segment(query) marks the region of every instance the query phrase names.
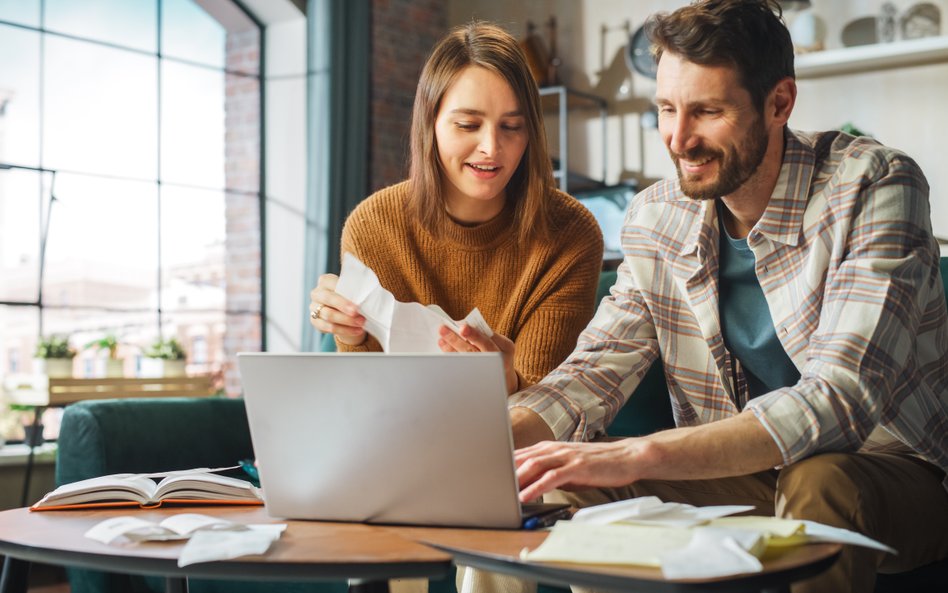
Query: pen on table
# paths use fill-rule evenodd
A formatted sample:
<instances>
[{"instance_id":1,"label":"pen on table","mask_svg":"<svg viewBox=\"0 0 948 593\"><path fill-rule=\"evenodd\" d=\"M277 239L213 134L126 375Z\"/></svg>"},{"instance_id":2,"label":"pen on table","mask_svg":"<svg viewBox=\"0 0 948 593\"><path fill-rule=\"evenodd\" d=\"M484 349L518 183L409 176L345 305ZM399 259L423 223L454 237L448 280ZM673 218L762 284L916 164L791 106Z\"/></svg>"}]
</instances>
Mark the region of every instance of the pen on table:
<instances>
[{"instance_id":1,"label":"pen on table","mask_svg":"<svg viewBox=\"0 0 948 593\"><path fill-rule=\"evenodd\" d=\"M572 513L572 509L568 507L541 515L528 518L523 523L523 528L528 530L542 528L551 526L561 519L569 518Z\"/></svg>"}]
</instances>

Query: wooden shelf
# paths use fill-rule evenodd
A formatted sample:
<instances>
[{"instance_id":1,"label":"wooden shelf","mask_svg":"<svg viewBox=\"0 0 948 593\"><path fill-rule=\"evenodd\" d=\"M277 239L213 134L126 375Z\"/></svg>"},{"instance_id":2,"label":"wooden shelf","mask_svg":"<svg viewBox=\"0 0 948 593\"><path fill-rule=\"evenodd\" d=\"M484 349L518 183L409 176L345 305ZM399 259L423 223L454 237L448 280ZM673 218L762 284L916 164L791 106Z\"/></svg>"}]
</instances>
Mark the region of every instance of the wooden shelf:
<instances>
[{"instance_id":1,"label":"wooden shelf","mask_svg":"<svg viewBox=\"0 0 948 593\"><path fill-rule=\"evenodd\" d=\"M948 36L939 36L888 43L881 43L816 52L795 56L795 71L798 79L809 79L922 65L948 62Z\"/></svg>"},{"instance_id":2,"label":"wooden shelf","mask_svg":"<svg viewBox=\"0 0 948 593\"><path fill-rule=\"evenodd\" d=\"M602 181L589 179L588 177L579 175L570 170L568 113L576 109L594 109L598 111L602 129L602 154L606 155L606 129L607 101L597 96L560 85L539 88L542 110L557 115L557 137L559 145L559 155L554 157L554 176L561 190L568 193L574 189L574 181L583 184L583 180L591 182L593 186L603 184L606 176L606 161L603 159Z\"/></svg>"},{"instance_id":3,"label":"wooden shelf","mask_svg":"<svg viewBox=\"0 0 948 593\"><path fill-rule=\"evenodd\" d=\"M213 379L210 375L201 375L185 377L145 378L50 378L43 375L10 375L5 378L3 386L7 399L13 403L38 406L60 406L88 399L116 399L148 397L206 397L215 394Z\"/></svg>"}]
</instances>

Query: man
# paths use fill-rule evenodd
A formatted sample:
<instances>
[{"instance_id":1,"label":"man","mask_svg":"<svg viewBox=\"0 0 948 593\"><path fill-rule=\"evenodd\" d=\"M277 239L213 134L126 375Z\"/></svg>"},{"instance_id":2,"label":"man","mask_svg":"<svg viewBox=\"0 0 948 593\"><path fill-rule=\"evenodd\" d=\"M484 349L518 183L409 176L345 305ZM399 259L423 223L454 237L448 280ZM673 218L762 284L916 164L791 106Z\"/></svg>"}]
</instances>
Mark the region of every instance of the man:
<instances>
[{"instance_id":1,"label":"man","mask_svg":"<svg viewBox=\"0 0 948 593\"><path fill-rule=\"evenodd\" d=\"M660 132L678 172L678 180L658 183L634 198L622 235L624 258L614 287L566 361L538 384L511 397L511 415L517 446L549 440L517 452L516 461L524 501L561 489L567 499L581 506L647 494L690 504L755 504L758 513L813 520L864 533L899 549L898 557L851 546L827 573L800 584L799 591L872 591L877 570L902 571L948 557L948 316L938 264L939 251L931 231L927 184L917 165L905 155L869 140L838 133L801 134L786 127L796 99L792 43L776 2L767 0L706 0L651 19L648 30L659 61L656 98ZM644 437L593 443L577 442L599 437L657 356L661 355L678 428Z\"/></svg>"}]
</instances>

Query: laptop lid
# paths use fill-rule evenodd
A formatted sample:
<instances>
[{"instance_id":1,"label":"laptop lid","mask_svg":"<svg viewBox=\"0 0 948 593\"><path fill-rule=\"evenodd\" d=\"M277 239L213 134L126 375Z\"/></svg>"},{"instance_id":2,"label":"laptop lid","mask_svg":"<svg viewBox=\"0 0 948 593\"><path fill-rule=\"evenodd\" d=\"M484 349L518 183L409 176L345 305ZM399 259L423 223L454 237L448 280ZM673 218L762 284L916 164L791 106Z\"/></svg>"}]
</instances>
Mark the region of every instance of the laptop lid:
<instances>
[{"instance_id":1,"label":"laptop lid","mask_svg":"<svg viewBox=\"0 0 948 593\"><path fill-rule=\"evenodd\" d=\"M497 353L431 354L304 353L300 354L239 353L238 358L250 428L267 510L271 516L286 518L505 528L519 528L522 520L512 454L513 450L501 356Z\"/></svg>"}]
</instances>

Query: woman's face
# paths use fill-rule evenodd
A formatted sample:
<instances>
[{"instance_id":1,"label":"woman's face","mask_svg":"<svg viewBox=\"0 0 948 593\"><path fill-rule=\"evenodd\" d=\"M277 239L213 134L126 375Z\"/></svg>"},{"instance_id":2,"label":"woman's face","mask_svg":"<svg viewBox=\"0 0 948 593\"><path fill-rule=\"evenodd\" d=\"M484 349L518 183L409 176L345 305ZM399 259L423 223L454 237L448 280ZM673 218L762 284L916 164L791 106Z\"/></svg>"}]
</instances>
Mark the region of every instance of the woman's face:
<instances>
[{"instance_id":1,"label":"woman's face","mask_svg":"<svg viewBox=\"0 0 948 593\"><path fill-rule=\"evenodd\" d=\"M527 145L528 137L525 118L512 88L498 75L482 67L469 66L463 70L444 94L435 122L435 136L440 162L445 174L445 185L442 189L449 215L462 222L476 223L490 220L503 209L506 186L519 164Z\"/></svg>"}]
</instances>

